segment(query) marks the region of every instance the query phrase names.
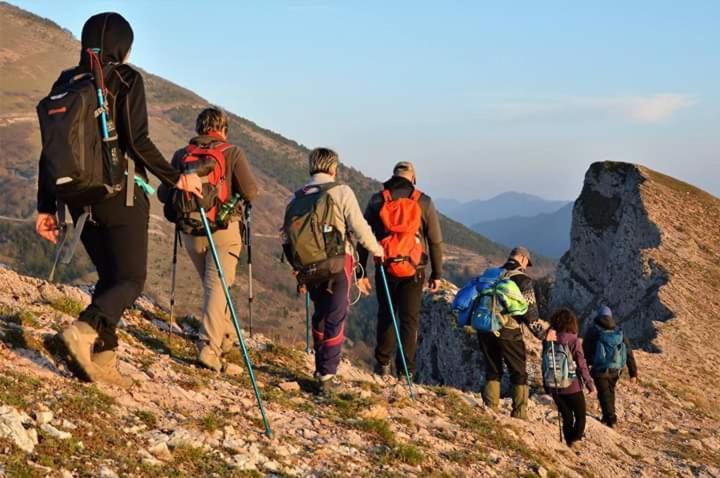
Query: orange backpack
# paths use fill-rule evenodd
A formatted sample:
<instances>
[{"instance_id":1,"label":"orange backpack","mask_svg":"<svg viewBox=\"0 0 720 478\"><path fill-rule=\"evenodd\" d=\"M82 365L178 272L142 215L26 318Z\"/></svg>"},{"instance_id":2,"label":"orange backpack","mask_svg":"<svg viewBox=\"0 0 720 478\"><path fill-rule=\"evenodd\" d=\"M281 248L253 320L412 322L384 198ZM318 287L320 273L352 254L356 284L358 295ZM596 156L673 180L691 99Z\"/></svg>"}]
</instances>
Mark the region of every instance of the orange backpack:
<instances>
[{"instance_id":1,"label":"orange backpack","mask_svg":"<svg viewBox=\"0 0 720 478\"><path fill-rule=\"evenodd\" d=\"M379 242L384 248L386 266L388 271L392 276L400 278L411 277L415 275L423 255L423 247L418 235L422 222L422 212L419 202L422 193L416 189L409 198L401 198L393 200L391 192L385 188L382 193L384 202L379 212L379 216L385 228L389 235Z\"/></svg>"}]
</instances>

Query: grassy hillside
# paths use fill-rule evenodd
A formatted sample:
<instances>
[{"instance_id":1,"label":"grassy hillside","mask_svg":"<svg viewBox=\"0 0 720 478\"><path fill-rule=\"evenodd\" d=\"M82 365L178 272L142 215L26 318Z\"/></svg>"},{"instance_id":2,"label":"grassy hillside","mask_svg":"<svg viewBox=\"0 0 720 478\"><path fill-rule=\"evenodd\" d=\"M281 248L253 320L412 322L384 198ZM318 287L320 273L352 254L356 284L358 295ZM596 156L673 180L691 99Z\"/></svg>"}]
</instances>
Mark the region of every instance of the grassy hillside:
<instances>
[{"instance_id":1,"label":"grassy hillside","mask_svg":"<svg viewBox=\"0 0 720 478\"><path fill-rule=\"evenodd\" d=\"M0 184L5 200L0 203L0 215L15 217L30 217L34 213L39 136L34 109L38 100L44 96L60 71L77 63L79 44L70 33L49 20L43 19L5 3L0 3L0 139L5 151L0 158ZM277 233L287 198L306 180L306 147L234 114L230 114L230 140L244 148L258 177L261 194L254 209L254 251L257 309L264 313L256 315L260 328L275 339L292 341L304 338L304 313L301 300L295 296L293 281L286 266L278 262L280 247ZM191 137L197 113L208 104L203 98L160 77L144 72L147 93L151 136L163 153L168 157ZM150 257L146 292L162 303L166 302L169 289L170 256L172 249L172 227L163 220L159 204L153 200L151 223ZM455 222L442 218L446 243L498 261L507 250ZM200 289L194 270L184 254L180 254L178 292L180 313L197 313L200 300ZM381 184L349 167L341 167L340 178L355 189L362 205ZM20 234L24 243L14 244L19 249L34 248L38 263L51 256L46 246L38 248L32 235ZM247 284L244 269L235 288L238 299L242 299ZM364 340L351 325L351 337ZM16 260L17 254L6 254L7 260ZM449 264L448 270L461 269L460 265Z\"/></svg>"}]
</instances>

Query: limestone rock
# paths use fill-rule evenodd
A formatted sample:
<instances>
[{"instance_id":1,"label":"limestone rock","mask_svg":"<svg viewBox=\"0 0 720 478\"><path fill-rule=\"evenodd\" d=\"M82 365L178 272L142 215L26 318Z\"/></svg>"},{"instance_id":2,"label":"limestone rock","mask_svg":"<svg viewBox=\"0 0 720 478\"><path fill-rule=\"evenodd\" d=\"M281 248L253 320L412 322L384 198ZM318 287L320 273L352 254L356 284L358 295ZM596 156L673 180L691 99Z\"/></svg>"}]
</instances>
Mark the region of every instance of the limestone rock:
<instances>
[{"instance_id":1,"label":"limestone rock","mask_svg":"<svg viewBox=\"0 0 720 478\"><path fill-rule=\"evenodd\" d=\"M282 382L278 384L279 388L286 392L299 392L300 390L300 385L295 381L290 381L288 382Z\"/></svg>"},{"instance_id":2,"label":"limestone rock","mask_svg":"<svg viewBox=\"0 0 720 478\"><path fill-rule=\"evenodd\" d=\"M52 437L61 440L71 439L72 435L71 433L59 430L49 423L45 423L40 426L40 429L48 435Z\"/></svg>"},{"instance_id":3,"label":"limestone rock","mask_svg":"<svg viewBox=\"0 0 720 478\"><path fill-rule=\"evenodd\" d=\"M22 450L28 453L33 452L35 446L38 442L37 435L31 433L23 427L23 417L15 408L8 406L0 406L0 437L8 439L12 441Z\"/></svg>"}]
</instances>

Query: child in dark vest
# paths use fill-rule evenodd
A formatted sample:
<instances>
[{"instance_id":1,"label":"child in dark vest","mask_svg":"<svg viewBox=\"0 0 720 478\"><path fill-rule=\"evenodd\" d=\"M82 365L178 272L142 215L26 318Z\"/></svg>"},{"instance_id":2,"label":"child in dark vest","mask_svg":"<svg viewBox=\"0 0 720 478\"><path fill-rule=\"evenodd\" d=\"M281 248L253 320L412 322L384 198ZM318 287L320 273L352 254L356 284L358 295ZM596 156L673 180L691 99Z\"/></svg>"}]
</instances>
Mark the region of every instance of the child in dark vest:
<instances>
[{"instance_id":1,"label":"child in dark vest","mask_svg":"<svg viewBox=\"0 0 720 478\"><path fill-rule=\"evenodd\" d=\"M562 308L553 314L550 320L550 326L556 333L555 347L566 344L569 349L576 368L577 375L569 386L562 388L553 388L553 383L545 383L546 392L552 395L562 418L563 430L563 435L567 444L571 447L583 437L586 420L586 404L583 392L583 384L590 394L594 393L594 385L583 352L582 339L578 337L578 323L575 313L567 308ZM550 346L550 341L544 341L544 350Z\"/></svg>"}]
</instances>

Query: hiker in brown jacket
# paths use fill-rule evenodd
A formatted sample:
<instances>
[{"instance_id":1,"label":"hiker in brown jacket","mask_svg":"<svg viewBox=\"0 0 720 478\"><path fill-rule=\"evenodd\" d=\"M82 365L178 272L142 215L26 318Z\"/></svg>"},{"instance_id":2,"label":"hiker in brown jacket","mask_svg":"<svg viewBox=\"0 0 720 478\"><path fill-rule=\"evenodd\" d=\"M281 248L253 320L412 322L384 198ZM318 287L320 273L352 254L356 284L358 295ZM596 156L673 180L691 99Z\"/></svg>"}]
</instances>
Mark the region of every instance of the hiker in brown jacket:
<instances>
[{"instance_id":1,"label":"hiker in brown jacket","mask_svg":"<svg viewBox=\"0 0 720 478\"><path fill-rule=\"evenodd\" d=\"M203 282L204 294L200 334L198 346L199 352L198 359L201 364L210 369L217 371L222 369L221 356L232 349L237 340L221 282L205 235L193 235L182 233L182 242ZM242 247L242 211L239 206L232 214L227 229L217 229L212 235L228 287L234 283L238 260ZM238 193L245 203L251 203L257 197L258 187L248 161L242 149L234 145L222 149L227 169L230 173L230 197ZM190 140L190 145L205 146L227 143L228 125L227 115L218 108L211 107L202 111L197 118L196 125L197 136ZM186 147L175 152L172 161L173 166L180 169L182 161L186 154Z\"/></svg>"}]
</instances>

